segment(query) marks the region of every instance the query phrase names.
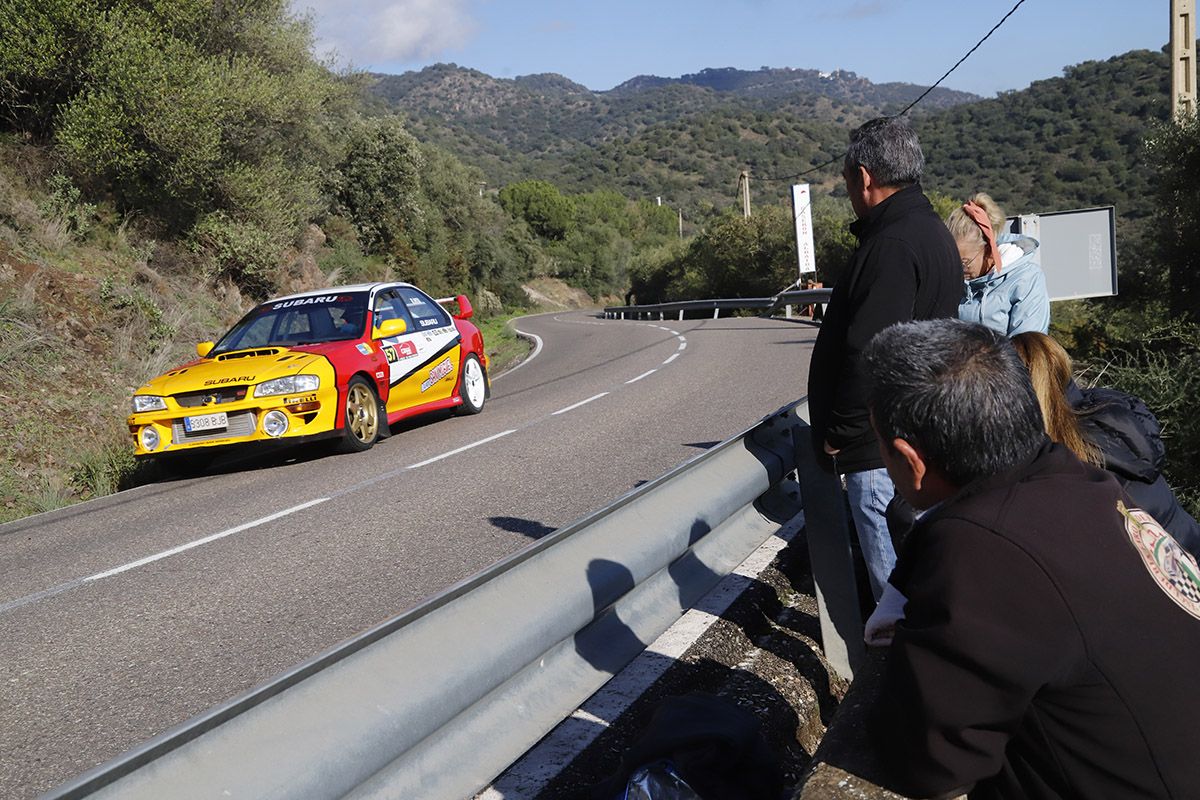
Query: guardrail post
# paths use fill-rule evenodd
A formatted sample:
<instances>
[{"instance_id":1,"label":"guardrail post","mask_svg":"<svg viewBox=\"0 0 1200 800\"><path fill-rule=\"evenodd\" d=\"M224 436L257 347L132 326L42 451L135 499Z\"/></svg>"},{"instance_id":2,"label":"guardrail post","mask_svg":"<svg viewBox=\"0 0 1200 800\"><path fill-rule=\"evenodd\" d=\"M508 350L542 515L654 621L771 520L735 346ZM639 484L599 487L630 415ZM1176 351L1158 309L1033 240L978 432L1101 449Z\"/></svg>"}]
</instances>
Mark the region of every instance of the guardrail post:
<instances>
[{"instance_id":1,"label":"guardrail post","mask_svg":"<svg viewBox=\"0 0 1200 800\"><path fill-rule=\"evenodd\" d=\"M787 319L791 319L793 315L793 306L790 304L785 304L785 316Z\"/></svg>"},{"instance_id":2,"label":"guardrail post","mask_svg":"<svg viewBox=\"0 0 1200 800\"><path fill-rule=\"evenodd\" d=\"M684 317L684 310L680 309L678 313L678 319L679 321L683 321Z\"/></svg>"},{"instance_id":3,"label":"guardrail post","mask_svg":"<svg viewBox=\"0 0 1200 800\"><path fill-rule=\"evenodd\" d=\"M719 309L718 307L714 307L713 312L713 319L715 319L719 318Z\"/></svg>"},{"instance_id":4,"label":"guardrail post","mask_svg":"<svg viewBox=\"0 0 1200 800\"><path fill-rule=\"evenodd\" d=\"M660 311L660 321L666 320L665 319L665 313L664 311Z\"/></svg>"},{"instance_id":5,"label":"guardrail post","mask_svg":"<svg viewBox=\"0 0 1200 800\"><path fill-rule=\"evenodd\" d=\"M859 603L845 510L844 494L839 477L824 471L818 463L810 441L810 430L807 425L796 425L792 430L803 505L812 574L819 608L823 648L827 660L845 679L852 679L854 672L865 663L866 653L863 637L864 628Z\"/></svg>"}]
</instances>

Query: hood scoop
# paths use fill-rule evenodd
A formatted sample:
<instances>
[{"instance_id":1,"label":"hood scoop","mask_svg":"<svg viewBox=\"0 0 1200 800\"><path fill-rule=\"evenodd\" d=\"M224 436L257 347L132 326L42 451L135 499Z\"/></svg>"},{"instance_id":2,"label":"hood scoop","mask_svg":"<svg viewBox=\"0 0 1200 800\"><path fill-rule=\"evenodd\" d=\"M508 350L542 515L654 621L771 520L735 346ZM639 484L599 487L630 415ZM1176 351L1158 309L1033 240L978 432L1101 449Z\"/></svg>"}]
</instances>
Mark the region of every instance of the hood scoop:
<instances>
[{"instance_id":1,"label":"hood scoop","mask_svg":"<svg viewBox=\"0 0 1200 800\"><path fill-rule=\"evenodd\" d=\"M278 348L266 348L262 349L255 349L238 351L224 354L217 356L216 361L221 362L241 358L268 356L275 355L283 351Z\"/></svg>"}]
</instances>

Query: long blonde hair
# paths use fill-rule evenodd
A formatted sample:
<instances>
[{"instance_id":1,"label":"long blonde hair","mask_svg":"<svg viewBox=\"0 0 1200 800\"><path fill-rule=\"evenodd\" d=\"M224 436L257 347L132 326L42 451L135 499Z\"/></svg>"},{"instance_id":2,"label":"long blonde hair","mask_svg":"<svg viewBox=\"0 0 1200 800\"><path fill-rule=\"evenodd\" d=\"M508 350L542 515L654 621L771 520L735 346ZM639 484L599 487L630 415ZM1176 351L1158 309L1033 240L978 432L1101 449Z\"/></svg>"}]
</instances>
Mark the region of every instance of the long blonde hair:
<instances>
[{"instance_id":1,"label":"long blonde hair","mask_svg":"<svg viewBox=\"0 0 1200 800\"><path fill-rule=\"evenodd\" d=\"M1025 332L1012 337L1014 347L1029 371L1033 387L1043 414L1045 430L1052 440L1067 447L1082 461L1099 466L1103 463L1102 455L1098 447L1085 437L1080 424L1078 415L1067 400L1066 391L1072 377L1072 363L1068 354L1051 336L1038 332Z\"/></svg>"}]
</instances>

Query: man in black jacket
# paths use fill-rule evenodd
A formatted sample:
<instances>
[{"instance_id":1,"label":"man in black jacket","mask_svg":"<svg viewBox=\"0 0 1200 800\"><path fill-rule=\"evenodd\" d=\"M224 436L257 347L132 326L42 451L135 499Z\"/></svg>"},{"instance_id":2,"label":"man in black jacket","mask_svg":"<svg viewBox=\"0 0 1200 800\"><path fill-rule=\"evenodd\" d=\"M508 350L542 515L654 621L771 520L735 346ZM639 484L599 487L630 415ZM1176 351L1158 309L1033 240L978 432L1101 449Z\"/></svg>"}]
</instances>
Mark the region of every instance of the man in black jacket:
<instances>
[{"instance_id":1,"label":"man in black jacket","mask_svg":"<svg viewBox=\"0 0 1200 800\"><path fill-rule=\"evenodd\" d=\"M868 400L884 459L900 493L924 513L905 540L891 581L908 600L896 625L871 732L891 771L889 788L916 797L948 796L963 791L976 798L1191 798L1200 786L1200 760L1196 756L1200 695L1195 688L1196 665L1200 662L1200 568L1149 514L1134 507L1110 473L1081 463L1069 450L1048 440L1027 371L1007 338L978 324L939 320L893 326L874 339L862 356L873 378Z\"/></svg>"},{"instance_id":2,"label":"man in black jacket","mask_svg":"<svg viewBox=\"0 0 1200 800\"><path fill-rule=\"evenodd\" d=\"M845 477L852 516L866 562L874 596L878 600L896 559L884 514L894 490L879 457L877 443L869 424L865 401L866 381L858 355L876 333L898 321L956 316L962 290L962 266L955 243L919 187L925 160L915 133L903 118L878 118L853 131L842 171L857 220L850 227L860 244L836 282L814 348L809 370L808 397L814 446L820 459Z\"/></svg>"}]
</instances>

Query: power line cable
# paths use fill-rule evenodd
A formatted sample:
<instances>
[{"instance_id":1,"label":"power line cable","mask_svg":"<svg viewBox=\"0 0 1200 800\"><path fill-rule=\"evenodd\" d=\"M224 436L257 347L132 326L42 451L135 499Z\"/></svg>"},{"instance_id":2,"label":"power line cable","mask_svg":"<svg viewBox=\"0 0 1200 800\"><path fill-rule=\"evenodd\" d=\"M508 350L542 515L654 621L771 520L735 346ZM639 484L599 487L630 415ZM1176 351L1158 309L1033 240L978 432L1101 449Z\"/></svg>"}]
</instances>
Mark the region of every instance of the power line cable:
<instances>
[{"instance_id":1,"label":"power line cable","mask_svg":"<svg viewBox=\"0 0 1200 800\"><path fill-rule=\"evenodd\" d=\"M961 65L1009 19L1026 0L1018 0L1014 6L963 56L933 84L901 111L888 117L897 118L905 115L935 89ZM775 177L758 177L758 180L773 182L790 181L813 173L823 169L843 159L845 152L828 161L794 175Z\"/></svg>"}]
</instances>

